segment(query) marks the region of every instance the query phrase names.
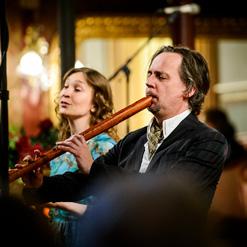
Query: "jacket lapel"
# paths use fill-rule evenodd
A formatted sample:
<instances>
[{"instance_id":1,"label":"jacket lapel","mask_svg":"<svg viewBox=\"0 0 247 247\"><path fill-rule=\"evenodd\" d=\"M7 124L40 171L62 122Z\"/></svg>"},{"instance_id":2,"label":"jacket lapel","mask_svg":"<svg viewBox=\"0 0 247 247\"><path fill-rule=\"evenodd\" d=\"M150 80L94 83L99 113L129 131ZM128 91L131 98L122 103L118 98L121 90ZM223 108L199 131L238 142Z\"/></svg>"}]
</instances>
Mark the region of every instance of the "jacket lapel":
<instances>
[{"instance_id":1,"label":"jacket lapel","mask_svg":"<svg viewBox=\"0 0 247 247\"><path fill-rule=\"evenodd\" d=\"M155 154L148 167L147 171L148 171L152 170L157 163L160 158L160 155L163 153L158 151L163 150L170 146L171 144L175 142L179 139L186 137L188 135L190 135L192 130L198 125L198 118L191 113L174 129L174 130L162 143L157 150Z\"/></svg>"},{"instance_id":2,"label":"jacket lapel","mask_svg":"<svg viewBox=\"0 0 247 247\"><path fill-rule=\"evenodd\" d=\"M130 170L135 170L133 171L139 172L139 171L141 164L144 152L144 145L147 141L146 132L146 130L144 134L142 134L142 135L137 142L134 149L131 153L129 157L129 161L126 163L126 167L129 167Z\"/></svg>"}]
</instances>

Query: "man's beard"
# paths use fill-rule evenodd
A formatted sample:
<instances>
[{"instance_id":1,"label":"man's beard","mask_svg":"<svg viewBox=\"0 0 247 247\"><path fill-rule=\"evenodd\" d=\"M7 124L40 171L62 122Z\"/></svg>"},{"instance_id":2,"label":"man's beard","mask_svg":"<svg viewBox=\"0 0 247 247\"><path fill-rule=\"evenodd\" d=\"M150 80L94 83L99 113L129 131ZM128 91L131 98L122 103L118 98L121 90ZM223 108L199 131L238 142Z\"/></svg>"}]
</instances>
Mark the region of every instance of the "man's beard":
<instances>
[{"instance_id":1,"label":"man's beard","mask_svg":"<svg viewBox=\"0 0 247 247\"><path fill-rule=\"evenodd\" d=\"M159 112L160 111L160 107L161 106L157 105L155 106L151 107L153 106L147 108L148 110L149 111L154 114Z\"/></svg>"}]
</instances>

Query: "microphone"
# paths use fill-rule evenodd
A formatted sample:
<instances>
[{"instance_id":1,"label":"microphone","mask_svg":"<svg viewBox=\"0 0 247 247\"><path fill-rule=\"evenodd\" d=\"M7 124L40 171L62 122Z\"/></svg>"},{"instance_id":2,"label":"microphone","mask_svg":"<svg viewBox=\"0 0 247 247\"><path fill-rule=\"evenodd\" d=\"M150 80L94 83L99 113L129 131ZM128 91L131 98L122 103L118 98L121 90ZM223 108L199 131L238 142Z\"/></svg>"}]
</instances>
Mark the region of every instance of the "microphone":
<instances>
[{"instance_id":1,"label":"microphone","mask_svg":"<svg viewBox=\"0 0 247 247\"><path fill-rule=\"evenodd\" d=\"M189 3L191 4L188 4L177 6L166 7L166 8L159 10L168 15L171 14L178 12L186 14L190 14L194 15L199 13L200 11L200 6L198 4L194 3Z\"/></svg>"}]
</instances>

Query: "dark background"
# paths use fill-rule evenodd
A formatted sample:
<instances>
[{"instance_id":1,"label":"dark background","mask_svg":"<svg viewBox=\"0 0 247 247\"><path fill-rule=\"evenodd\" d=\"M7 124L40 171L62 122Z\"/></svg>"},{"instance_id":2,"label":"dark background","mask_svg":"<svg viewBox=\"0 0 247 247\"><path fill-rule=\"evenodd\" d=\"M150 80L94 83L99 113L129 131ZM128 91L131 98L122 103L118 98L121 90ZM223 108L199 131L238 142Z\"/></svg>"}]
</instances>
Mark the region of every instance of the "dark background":
<instances>
[{"instance_id":1,"label":"dark background","mask_svg":"<svg viewBox=\"0 0 247 247\"><path fill-rule=\"evenodd\" d=\"M162 9L169 6L175 6L183 4L189 1L173 0L106 0L69 0L75 7L75 12L76 16L88 15L92 14L105 15L151 15L155 13L158 9ZM247 17L245 5L245 1L243 0L228 1L222 0L194 0L193 3L199 4L201 8L200 17ZM54 14L56 13L57 7L59 0L30 0L26 1L20 0L15 0L11 1L9 0L5 2L7 6L7 10L10 14L13 11L19 11L28 12L28 7L24 5L28 5L37 5L32 9L39 13L40 17L50 18L54 18ZM64 0L60 0L63 2Z\"/></svg>"}]
</instances>

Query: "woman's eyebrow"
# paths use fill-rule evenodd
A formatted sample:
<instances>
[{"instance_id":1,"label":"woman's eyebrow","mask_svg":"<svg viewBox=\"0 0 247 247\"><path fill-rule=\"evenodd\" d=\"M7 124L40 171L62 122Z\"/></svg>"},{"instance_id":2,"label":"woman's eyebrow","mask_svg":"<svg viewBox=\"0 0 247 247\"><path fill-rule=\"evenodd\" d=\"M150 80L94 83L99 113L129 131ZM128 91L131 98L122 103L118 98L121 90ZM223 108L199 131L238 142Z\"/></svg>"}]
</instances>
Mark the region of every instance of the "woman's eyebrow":
<instances>
[{"instance_id":1,"label":"woman's eyebrow","mask_svg":"<svg viewBox=\"0 0 247 247\"><path fill-rule=\"evenodd\" d=\"M87 84L86 82L82 80L77 79L75 80L69 80L64 83L74 83Z\"/></svg>"}]
</instances>

